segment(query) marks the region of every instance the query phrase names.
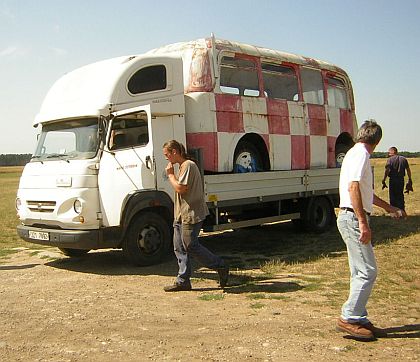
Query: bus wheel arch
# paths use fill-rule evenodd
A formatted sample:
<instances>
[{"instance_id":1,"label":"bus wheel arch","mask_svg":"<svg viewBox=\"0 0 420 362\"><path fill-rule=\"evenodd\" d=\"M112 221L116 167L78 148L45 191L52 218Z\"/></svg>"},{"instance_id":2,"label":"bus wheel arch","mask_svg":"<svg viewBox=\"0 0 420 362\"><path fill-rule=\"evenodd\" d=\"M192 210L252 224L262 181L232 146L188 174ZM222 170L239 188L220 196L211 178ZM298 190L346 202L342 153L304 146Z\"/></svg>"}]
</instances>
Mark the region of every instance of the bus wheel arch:
<instances>
[{"instance_id":1,"label":"bus wheel arch","mask_svg":"<svg viewBox=\"0 0 420 362\"><path fill-rule=\"evenodd\" d=\"M335 157L336 167L340 167L347 152L354 144L354 142L352 138L349 133L344 133L337 137L335 145Z\"/></svg>"},{"instance_id":2,"label":"bus wheel arch","mask_svg":"<svg viewBox=\"0 0 420 362\"><path fill-rule=\"evenodd\" d=\"M233 173L257 172L270 170L270 165L269 154L265 143L261 136L254 133L248 133L239 140L235 148L233 155Z\"/></svg>"}]
</instances>

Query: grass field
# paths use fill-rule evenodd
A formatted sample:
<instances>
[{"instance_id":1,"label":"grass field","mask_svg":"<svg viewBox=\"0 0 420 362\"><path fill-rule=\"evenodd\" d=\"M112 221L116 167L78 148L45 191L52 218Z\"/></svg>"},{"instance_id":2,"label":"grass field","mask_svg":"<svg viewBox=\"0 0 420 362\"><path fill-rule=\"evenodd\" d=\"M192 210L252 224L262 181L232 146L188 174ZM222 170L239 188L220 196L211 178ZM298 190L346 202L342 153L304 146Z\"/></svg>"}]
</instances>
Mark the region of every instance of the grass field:
<instances>
[{"instance_id":1,"label":"grass field","mask_svg":"<svg viewBox=\"0 0 420 362\"><path fill-rule=\"evenodd\" d=\"M252 280L246 274L251 265L257 265L266 276L286 273L294 276L299 284L304 284L309 296L315 292L324 297L328 304L337 308L342 303L348 291L347 259L345 249L336 228L324 234L310 234L294 233L291 228L285 230L281 226L267 229L266 240L257 246L253 243L257 230L247 230L232 237L234 241L223 242L219 237L202 238L204 243L208 242L221 253L228 253L225 249L244 255L250 254L249 258L241 262L232 261L239 275L244 272L244 280ZM401 304L398 312L405 316L419 315L418 305L419 283L418 273L419 265L420 233L420 158L409 160L412 171L415 192L406 196L406 207L409 217L405 220L393 220L382 210L375 208L371 221L380 276L377 281L372 299L378 305L389 309L389 304ZM16 233L17 218L14 203L22 167L2 167L0 171L0 213L2 234L0 240L0 265L10 253L15 253L22 246L38 250L44 247L27 243L20 239ZM388 201L388 189L381 190L381 181L386 160L376 159L371 161L375 169L375 187L377 195ZM254 298L263 300L270 296L260 293ZM307 302L316 306L317 298L309 298ZM254 254L260 254L260 258L254 258Z\"/></svg>"},{"instance_id":2,"label":"grass field","mask_svg":"<svg viewBox=\"0 0 420 362\"><path fill-rule=\"evenodd\" d=\"M29 245L18 237L16 231L16 226L18 223L15 207L15 201L19 180L23 167L0 167L0 228L1 232L0 243L0 257L8 254L14 252L12 249L18 247Z\"/></svg>"},{"instance_id":3,"label":"grass field","mask_svg":"<svg viewBox=\"0 0 420 362\"><path fill-rule=\"evenodd\" d=\"M390 218L384 210L375 207L371 220L376 257L378 262L379 276L371 299L377 305L381 306L386 310L391 307L396 308L402 304L401 314L407 317L420 316L418 301L420 285L419 277L420 251L420 158L409 159L415 192L405 196L408 218L404 220L395 220ZM284 251L285 255L279 259L266 262L262 267L263 271L274 274L282 272L286 272L302 276L300 280L306 282L309 290L318 292L327 297L328 303L338 308L343 302L348 292L348 280L342 276L347 276L347 259L344 245L337 231L333 230L321 235L305 235L305 238ZM382 190L381 183L386 159L373 159L372 163L375 171L375 193L380 197L388 201L388 189Z\"/></svg>"}]
</instances>

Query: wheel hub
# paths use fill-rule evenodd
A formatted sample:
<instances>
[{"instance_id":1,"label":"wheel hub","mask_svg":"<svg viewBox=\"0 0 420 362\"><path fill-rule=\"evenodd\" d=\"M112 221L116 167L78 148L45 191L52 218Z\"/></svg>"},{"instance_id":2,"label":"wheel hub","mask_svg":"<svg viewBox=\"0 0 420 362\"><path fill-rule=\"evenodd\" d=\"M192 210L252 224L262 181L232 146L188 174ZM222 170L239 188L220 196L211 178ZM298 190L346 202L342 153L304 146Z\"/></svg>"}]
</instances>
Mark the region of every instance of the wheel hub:
<instances>
[{"instance_id":1,"label":"wheel hub","mask_svg":"<svg viewBox=\"0 0 420 362\"><path fill-rule=\"evenodd\" d=\"M158 250L161 244L161 238L160 234L158 230L152 226L148 226L143 229L139 235L138 244L141 249L145 251L144 252L148 254L152 254Z\"/></svg>"}]
</instances>

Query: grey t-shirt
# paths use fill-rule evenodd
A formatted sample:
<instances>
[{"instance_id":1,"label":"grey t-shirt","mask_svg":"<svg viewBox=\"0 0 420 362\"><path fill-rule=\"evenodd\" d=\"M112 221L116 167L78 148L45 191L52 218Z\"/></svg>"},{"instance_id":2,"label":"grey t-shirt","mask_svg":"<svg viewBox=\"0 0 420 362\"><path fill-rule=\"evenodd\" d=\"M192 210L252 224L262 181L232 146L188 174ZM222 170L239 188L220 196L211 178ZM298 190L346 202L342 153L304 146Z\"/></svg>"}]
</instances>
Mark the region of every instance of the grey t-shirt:
<instances>
[{"instance_id":1,"label":"grey t-shirt","mask_svg":"<svg viewBox=\"0 0 420 362\"><path fill-rule=\"evenodd\" d=\"M175 193L174 214L175 222L181 222L185 224L195 224L204 220L209 213L204 197L203 185L200 172L196 164L190 160L186 160L181 165L179 171L178 182L179 184L188 186L187 192L183 194Z\"/></svg>"}]
</instances>

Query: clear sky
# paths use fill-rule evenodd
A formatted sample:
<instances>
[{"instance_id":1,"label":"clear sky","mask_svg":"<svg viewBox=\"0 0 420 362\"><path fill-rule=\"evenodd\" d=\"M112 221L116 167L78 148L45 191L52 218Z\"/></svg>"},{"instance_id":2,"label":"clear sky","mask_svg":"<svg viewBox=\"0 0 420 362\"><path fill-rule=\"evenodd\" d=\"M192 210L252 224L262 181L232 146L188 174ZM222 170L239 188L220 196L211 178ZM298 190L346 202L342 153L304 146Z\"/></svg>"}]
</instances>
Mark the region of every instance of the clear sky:
<instances>
[{"instance_id":1,"label":"clear sky","mask_svg":"<svg viewBox=\"0 0 420 362\"><path fill-rule=\"evenodd\" d=\"M125 0L114 1L104 0L0 0L0 103L1 115L0 153L32 153L35 148L37 130L32 127L32 122L49 88L62 75L85 64L121 55L140 54L150 49L171 43L207 37L212 32L219 38L243 42L316 58L333 63L345 69L351 77L354 89L357 115L359 123L368 118L376 119L383 126L384 136L377 150L385 152L391 144L405 151L420 151L420 98L417 92L420 88L420 0L341 0L270 0L211 0L163 0L157 1Z\"/></svg>"}]
</instances>

